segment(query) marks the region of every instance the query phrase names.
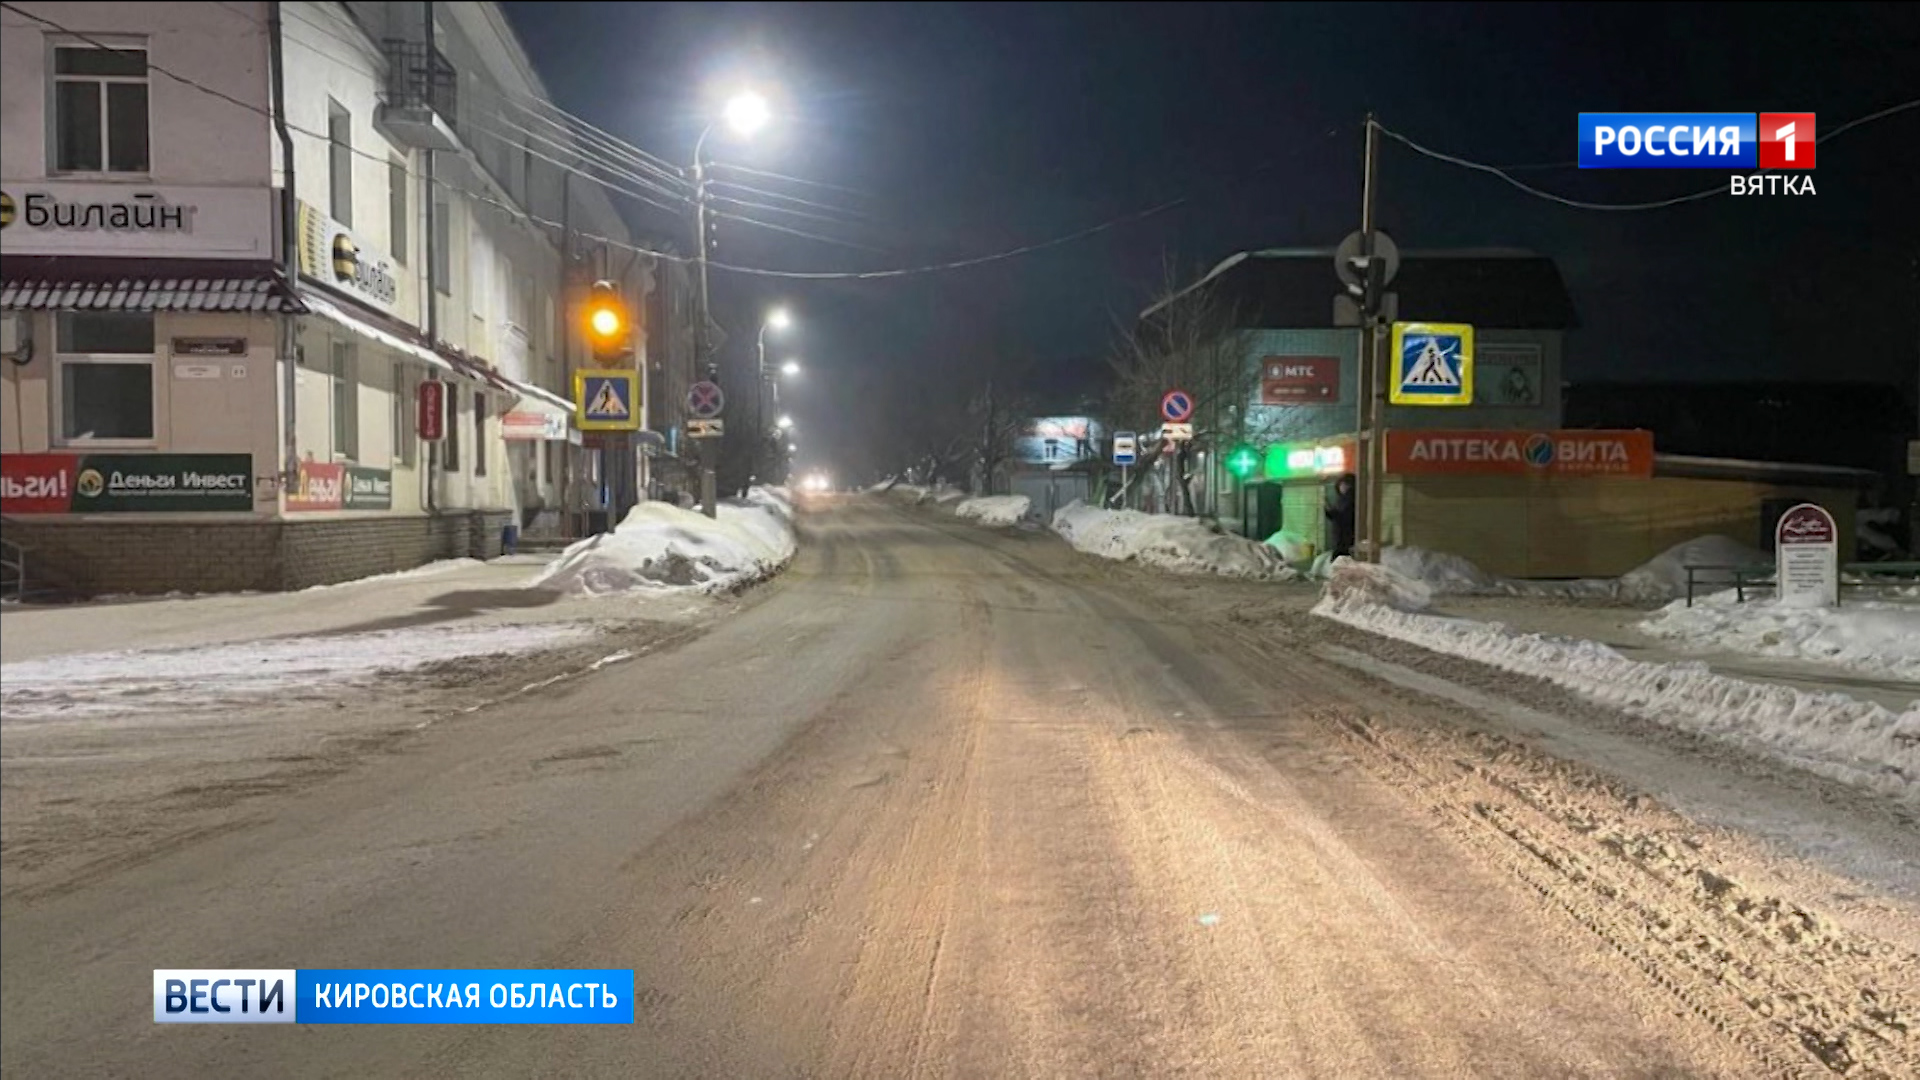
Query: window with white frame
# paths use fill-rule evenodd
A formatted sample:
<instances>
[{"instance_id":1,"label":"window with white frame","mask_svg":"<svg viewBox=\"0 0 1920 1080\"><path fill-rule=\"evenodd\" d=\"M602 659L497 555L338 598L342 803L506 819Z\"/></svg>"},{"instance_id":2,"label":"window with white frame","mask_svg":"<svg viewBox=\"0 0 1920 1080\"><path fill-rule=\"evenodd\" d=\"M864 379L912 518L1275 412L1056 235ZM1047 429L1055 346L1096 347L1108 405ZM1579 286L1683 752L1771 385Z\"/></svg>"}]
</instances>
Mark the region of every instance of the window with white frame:
<instances>
[{"instance_id":1,"label":"window with white frame","mask_svg":"<svg viewBox=\"0 0 1920 1080\"><path fill-rule=\"evenodd\" d=\"M353 197L352 193L353 159L351 114L336 102L329 100L328 121L329 165L329 214L338 223L349 228L353 225Z\"/></svg>"},{"instance_id":2,"label":"window with white frame","mask_svg":"<svg viewBox=\"0 0 1920 1080\"><path fill-rule=\"evenodd\" d=\"M389 248L395 263L403 267L408 263L409 251L409 199L408 195L409 171L404 160L398 157L391 157L389 163Z\"/></svg>"},{"instance_id":3,"label":"window with white frame","mask_svg":"<svg viewBox=\"0 0 1920 1080\"><path fill-rule=\"evenodd\" d=\"M351 342L333 341L332 346L331 386L332 394L333 449L334 455L353 459L358 457L358 396L357 359L355 347Z\"/></svg>"},{"instance_id":4,"label":"window with white frame","mask_svg":"<svg viewBox=\"0 0 1920 1080\"><path fill-rule=\"evenodd\" d=\"M155 438L155 322L152 313L70 311L59 313L56 320L55 361L58 371L59 439L64 443L108 442L147 443Z\"/></svg>"},{"instance_id":5,"label":"window with white frame","mask_svg":"<svg viewBox=\"0 0 1920 1080\"><path fill-rule=\"evenodd\" d=\"M391 423L392 427L392 467L411 467L415 464L417 451L416 381L405 367L396 366L394 370L394 389L391 397L392 405Z\"/></svg>"},{"instance_id":6,"label":"window with white frame","mask_svg":"<svg viewBox=\"0 0 1920 1080\"><path fill-rule=\"evenodd\" d=\"M53 132L55 171L63 173L147 173L150 168L149 95L147 53L143 47L115 48L62 44L54 47Z\"/></svg>"}]
</instances>

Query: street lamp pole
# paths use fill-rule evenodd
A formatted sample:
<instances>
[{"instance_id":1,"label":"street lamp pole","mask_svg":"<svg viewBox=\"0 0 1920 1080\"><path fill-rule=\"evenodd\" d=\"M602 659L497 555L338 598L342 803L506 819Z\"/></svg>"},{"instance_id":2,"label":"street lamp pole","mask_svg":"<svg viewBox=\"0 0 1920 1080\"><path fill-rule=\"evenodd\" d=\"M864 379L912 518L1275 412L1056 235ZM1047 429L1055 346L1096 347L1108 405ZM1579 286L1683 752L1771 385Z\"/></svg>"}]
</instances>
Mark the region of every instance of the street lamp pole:
<instances>
[{"instance_id":1,"label":"street lamp pole","mask_svg":"<svg viewBox=\"0 0 1920 1080\"><path fill-rule=\"evenodd\" d=\"M718 373L713 357L710 332L711 318L708 265L707 182L703 145L715 126L710 122L702 131L695 144L692 168L694 188L695 240L697 275L697 318L695 367L701 378L712 380ZM704 514L710 518L717 518L717 488L716 463L711 439L698 439L698 455L701 473L701 503Z\"/></svg>"}]
</instances>

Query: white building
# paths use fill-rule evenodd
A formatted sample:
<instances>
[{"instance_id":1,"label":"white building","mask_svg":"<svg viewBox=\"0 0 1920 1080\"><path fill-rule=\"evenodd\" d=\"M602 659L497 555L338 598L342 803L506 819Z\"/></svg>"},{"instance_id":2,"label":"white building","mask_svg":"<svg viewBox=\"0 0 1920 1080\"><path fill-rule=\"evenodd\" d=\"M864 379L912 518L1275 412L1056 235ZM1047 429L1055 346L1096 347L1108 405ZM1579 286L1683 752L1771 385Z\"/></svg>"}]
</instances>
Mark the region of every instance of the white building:
<instances>
[{"instance_id":1,"label":"white building","mask_svg":"<svg viewBox=\"0 0 1920 1080\"><path fill-rule=\"evenodd\" d=\"M592 505L609 474L570 423L569 372L590 362L572 305L594 278L614 278L632 311L643 311L648 269L632 254L565 248L559 225L623 241L625 226L597 186L563 176L569 136L539 119L543 89L495 4L293 3L208 4L24 3L0 14L0 184L8 198L0 238L0 310L7 322L1 453L6 537L65 586L82 591L298 587L416 565L431 558L498 553L504 529L556 518L571 469L576 506Z\"/></svg>"}]
</instances>

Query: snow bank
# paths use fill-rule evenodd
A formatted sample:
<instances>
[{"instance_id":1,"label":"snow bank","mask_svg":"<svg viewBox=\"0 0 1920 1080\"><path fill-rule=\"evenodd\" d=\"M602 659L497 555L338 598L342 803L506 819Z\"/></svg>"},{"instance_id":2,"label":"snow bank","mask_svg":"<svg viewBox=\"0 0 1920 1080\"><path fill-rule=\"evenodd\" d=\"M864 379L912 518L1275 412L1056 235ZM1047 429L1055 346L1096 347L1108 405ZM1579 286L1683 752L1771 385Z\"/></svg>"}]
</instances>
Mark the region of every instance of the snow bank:
<instances>
[{"instance_id":1,"label":"snow bank","mask_svg":"<svg viewBox=\"0 0 1920 1080\"><path fill-rule=\"evenodd\" d=\"M1388 547L1382 562L1402 576L1425 583L1435 595L1492 595L1524 597L1617 599L1634 603L1662 602L1686 595L1686 565L1750 566L1771 564L1771 556L1722 536L1708 535L1678 544L1617 579L1534 580L1505 578L1491 574L1461 556L1413 547ZM1696 579L1696 595L1703 584L1709 591L1734 584L1729 572L1701 572Z\"/></svg>"},{"instance_id":2,"label":"snow bank","mask_svg":"<svg viewBox=\"0 0 1920 1080\"><path fill-rule=\"evenodd\" d=\"M1619 578L1617 592L1621 598L1640 602L1663 601L1685 596L1687 587L1686 565L1719 565L1740 567L1772 564L1772 557L1761 551L1720 535L1708 535L1680 543ZM1696 592L1702 582L1710 588L1733 585L1733 576L1727 572L1703 572L1696 576Z\"/></svg>"},{"instance_id":3,"label":"snow bank","mask_svg":"<svg viewBox=\"0 0 1920 1080\"><path fill-rule=\"evenodd\" d=\"M1833 609L1784 608L1771 598L1739 603L1730 590L1697 600L1692 608L1677 600L1638 625L1643 632L1702 650L1716 650L1820 662L1879 677L1920 683L1920 603L1877 600L1852 601Z\"/></svg>"},{"instance_id":4,"label":"snow bank","mask_svg":"<svg viewBox=\"0 0 1920 1080\"><path fill-rule=\"evenodd\" d=\"M313 586L299 591L314 592L340 589L375 583L393 583L414 579L432 577L462 569L484 566L486 562L473 558L454 558L429 563L406 570L376 575L330 584Z\"/></svg>"},{"instance_id":5,"label":"snow bank","mask_svg":"<svg viewBox=\"0 0 1920 1080\"><path fill-rule=\"evenodd\" d=\"M711 593L738 587L773 574L791 558L795 550L791 502L781 489L753 488L746 499L722 501L715 519L662 502L645 502L636 506L613 532L574 544L528 584L580 596L603 596L643 590L684 589Z\"/></svg>"},{"instance_id":6,"label":"snow bank","mask_svg":"<svg viewBox=\"0 0 1920 1080\"><path fill-rule=\"evenodd\" d=\"M288 637L200 647L71 654L0 666L0 712L8 726L55 720L189 711L247 703L271 696L277 704L326 688L362 682L376 675L412 670L432 663L482 656L535 652L584 640L596 632L589 624L552 623L546 624L481 626L434 625L379 632Z\"/></svg>"},{"instance_id":7,"label":"snow bank","mask_svg":"<svg viewBox=\"0 0 1920 1080\"><path fill-rule=\"evenodd\" d=\"M1030 509L1030 499L1023 495L965 498L955 508L956 515L962 518L978 520L981 524L996 527L1009 527L1017 524L1026 517Z\"/></svg>"},{"instance_id":8,"label":"snow bank","mask_svg":"<svg viewBox=\"0 0 1920 1080\"><path fill-rule=\"evenodd\" d=\"M1268 537L1265 543L1279 553L1282 559L1291 564L1309 560L1309 542L1299 534L1285 530L1281 530Z\"/></svg>"},{"instance_id":9,"label":"snow bank","mask_svg":"<svg viewBox=\"0 0 1920 1080\"><path fill-rule=\"evenodd\" d=\"M1382 563L1400 576L1424 583L1437 595L1466 595L1499 592L1502 580L1486 572L1470 561L1460 556L1413 547L1386 547L1383 552Z\"/></svg>"},{"instance_id":10,"label":"snow bank","mask_svg":"<svg viewBox=\"0 0 1920 1080\"><path fill-rule=\"evenodd\" d=\"M1323 572L1327 583L1325 597L1339 603L1361 603L1382 605L1391 609L1409 612L1425 611L1430 605L1434 593L1425 582L1401 573L1391 566L1362 563L1344 556L1332 559Z\"/></svg>"},{"instance_id":11,"label":"snow bank","mask_svg":"<svg viewBox=\"0 0 1920 1080\"><path fill-rule=\"evenodd\" d=\"M1546 680L1648 720L1736 745L1857 786L1885 793L1920 807L1920 703L1901 713L1839 694L1814 694L1779 685L1751 683L1714 674L1700 663L1649 664L1627 660L1608 647L1594 642L1512 632L1503 626L1398 610L1355 589L1340 597L1331 589L1314 610L1318 615L1436 651Z\"/></svg>"},{"instance_id":12,"label":"snow bank","mask_svg":"<svg viewBox=\"0 0 1920 1080\"><path fill-rule=\"evenodd\" d=\"M1051 527L1077 550L1109 559L1136 561L1172 572L1206 574L1268 580L1290 580L1297 577L1274 548L1248 539L1215 533L1193 518L1149 514L1130 510L1104 511L1076 501L1056 512Z\"/></svg>"}]
</instances>

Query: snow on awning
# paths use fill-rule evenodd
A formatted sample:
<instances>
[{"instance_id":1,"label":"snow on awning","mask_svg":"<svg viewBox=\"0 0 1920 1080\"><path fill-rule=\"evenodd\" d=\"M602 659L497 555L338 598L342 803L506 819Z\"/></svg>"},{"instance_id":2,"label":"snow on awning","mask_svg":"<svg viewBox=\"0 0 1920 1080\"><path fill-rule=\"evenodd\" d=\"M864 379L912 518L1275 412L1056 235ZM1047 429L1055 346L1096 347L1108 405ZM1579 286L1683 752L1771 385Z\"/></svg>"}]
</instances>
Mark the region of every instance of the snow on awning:
<instances>
[{"instance_id":1,"label":"snow on awning","mask_svg":"<svg viewBox=\"0 0 1920 1080\"><path fill-rule=\"evenodd\" d=\"M370 322L353 316L331 302L304 289L301 298L312 314L322 317L355 334L368 338L428 367L447 373L460 375L484 382L476 376L462 369L440 354L422 345L409 341Z\"/></svg>"}]
</instances>

